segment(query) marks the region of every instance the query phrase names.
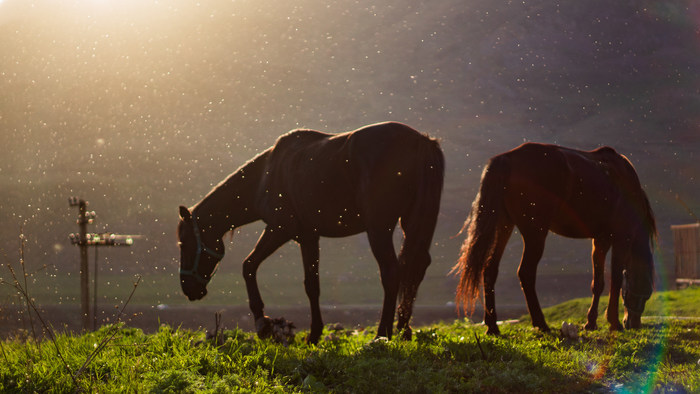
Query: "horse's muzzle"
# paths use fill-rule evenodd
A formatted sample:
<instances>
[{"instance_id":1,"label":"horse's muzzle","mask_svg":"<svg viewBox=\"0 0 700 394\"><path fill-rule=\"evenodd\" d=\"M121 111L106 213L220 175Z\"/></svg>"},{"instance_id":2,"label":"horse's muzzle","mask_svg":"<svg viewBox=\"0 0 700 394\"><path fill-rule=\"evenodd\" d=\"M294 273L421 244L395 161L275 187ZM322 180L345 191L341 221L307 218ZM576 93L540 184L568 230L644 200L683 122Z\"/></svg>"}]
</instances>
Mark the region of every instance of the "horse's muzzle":
<instances>
[{"instance_id":1,"label":"horse's muzzle","mask_svg":"<svg viewBox=\"0 0 700 394\"><path fill-rule=\"evenodd\" d=\"M649 297L647 296L642 296L632 293L626 293L624 299L625 312L623 322L625 329L636 329L641 327L641 317L645 308L645 304Z\"/></svg>"},{"instance_id":2,"label":"horse's muzzle","mask_svg":"<svg viewBox=\"0 0 700 394\"><path fill-rule=\"evenodd\" d=\"M203 289L203 291L199 293L191 294L186 294L188 298L190 301L194 301L202 299L207 293L207 289Z\"/></svg>"},{"instance_id":3,"label":"horse's muzzle","mask_svg":"<svg viewBox=\"0 0 700 394\"><path fill-rule=\"evenodd\" d=\"M624 324L625 329L637 329L641 327L641 314L639 314L634 312L626 311L625 314L623 321L623 326Z\"/></svg>"},{"instance_id":4,"label":"horse's muzzle","mask_svg":"<svg viewBox=\"0 0 700 394\"><path fill-rule=\"evenodd\" d=\"M636 329L641 327L641 318L645 305L646 299L640 298L636 299L628 296L625 302L628 305L625 305L625 311L623 320L623 324L625 329Z\"/></svg>"},{"instance_id":5,"label":"horse's muzzle","mask_svg":"<svg viewBox=\"0 0 700 394\"><path fill-rule=\"evenodd\" d=\"M206 287L191 278L181 278L181 286L183 293L187 296L190 301L194 301L202 299L207 293Z\"/></svg>"}]
</instances>

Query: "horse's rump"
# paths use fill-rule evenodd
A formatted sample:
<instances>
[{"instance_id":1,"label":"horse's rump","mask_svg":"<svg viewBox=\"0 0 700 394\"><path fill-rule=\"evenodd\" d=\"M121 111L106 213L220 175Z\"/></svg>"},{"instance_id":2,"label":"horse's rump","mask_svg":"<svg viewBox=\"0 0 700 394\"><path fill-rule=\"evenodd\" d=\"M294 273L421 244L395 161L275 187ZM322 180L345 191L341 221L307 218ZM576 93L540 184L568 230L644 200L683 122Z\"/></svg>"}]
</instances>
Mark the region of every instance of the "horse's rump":
<instances>
[{"instance_id":1,"label":"horse's rump","mask_svg":"<svg viewBox=\"0 0 700 394\"><path fill-rule=\"evenodd\" d=\"M546 226L558 234L573 238L592 238L608 232L624 233L631 223L644 223L646 232L653 238L656 230L652 211L633 167L629 161L610 147L602 147L592 151L582 151L552 145L528 143L501 155L509 161L511 170L505 192L509 213L515 224L522 230L528 227Z\"/></svg>"}]
</instances>

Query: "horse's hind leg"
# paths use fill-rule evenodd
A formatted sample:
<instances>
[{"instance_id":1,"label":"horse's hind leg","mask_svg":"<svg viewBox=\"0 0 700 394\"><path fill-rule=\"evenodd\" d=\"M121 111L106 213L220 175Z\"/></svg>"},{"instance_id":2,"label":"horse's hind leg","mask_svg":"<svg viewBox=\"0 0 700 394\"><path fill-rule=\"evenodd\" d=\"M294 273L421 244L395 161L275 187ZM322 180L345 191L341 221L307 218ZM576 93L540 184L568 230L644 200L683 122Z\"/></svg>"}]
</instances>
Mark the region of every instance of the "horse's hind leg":
<instances>
[{"instance_id":1,"label":"horse's hind leg","mask_svg":"<svg viewBox=\"0 0 700 394\"><path fill-rule=\"evenodd\" d=\"M487 334L494 335L500 335L500 331L497 324L497 316L495 304L495 284L498 276L499 266L503 253L513 229L513 224L499 225L497 231L493 253L485 265L483 273L484 299L484 322L487 327Z\"/></svg>"},{"instance_id":2,"label":"horse's hind leg","mask_svg":"<svg viewBox=\"0 0 700 394\"><path fill-rule=\"evenodd\" d=\"M587 330L597 330L597 323L599 300L604 288L604 280L605 258L607 253L610 248L610 242L607 240L602 240L599 238L594 238L592 242L592 254L593 276L591 285L592 297L592 302L587 314L587 323L584 328Z\"/></svg>"},{"instance_id":3,"label":"horse's hind leg","mask_svg":"<svg viewBox=\"0 0 700 394\"><path fill-rule=\"evenodd\" d=\"M319 240L317 236L312 238L300 241L300 246L302 254L304 270L304 284L306 293L310 303L311 313L311 328L310 333L307 339L307 343L313 344L317 343L322 333L323 325L319 301L320 294L319 271Z\"/></svg>"},{"instance_id":4,"label":"horse's hind leg","mask_svg":"<svg viewBox=\"0 0 700 394\"><path fill-rule=\"evenodd\" d=\"M381 281L384 291L384 298L379 325L377 333L377 337L386 337L391 339L394 314L396 307L396 301L400 282L399 273L399 264L392 241L393 227L379 226L379 230L367 230L368 236L371 249L378 263L380 271Z\"/></svg>"},{"instance_id":5,"label":"horse's hind leg","mask_svg":"<svg viewBox=\"0 0 700 394\"><path fill-rule=\"evenodd\" d=\"M542 256L544 248L547 233L538 231L531 233L525 233L521 228L524 244L524 250L520 265L518 269L518 275L532 321L533 326L545 332L549 332L549 328L545 320L536 292L536 282L537 266Z\"/></svg>"},{"instance_id":6,"label":"horse's hind leg","mask_svg":"<svg viewBox=\"0 0 700 394\"><path fill-rule=\"evenodd\" d=\"M413 307L419 286L423 279L427 268L431 262L431 258L427 248L419 248L422 250L416 250L407 245L409 238L407 237L399 256L400 282L399 291L400 297L400 301L398 309L398 317L397 330L401 333L403 339L410 340L412 336L412 330L409 325L412 314Z\"/></svg>"}]
</instances>

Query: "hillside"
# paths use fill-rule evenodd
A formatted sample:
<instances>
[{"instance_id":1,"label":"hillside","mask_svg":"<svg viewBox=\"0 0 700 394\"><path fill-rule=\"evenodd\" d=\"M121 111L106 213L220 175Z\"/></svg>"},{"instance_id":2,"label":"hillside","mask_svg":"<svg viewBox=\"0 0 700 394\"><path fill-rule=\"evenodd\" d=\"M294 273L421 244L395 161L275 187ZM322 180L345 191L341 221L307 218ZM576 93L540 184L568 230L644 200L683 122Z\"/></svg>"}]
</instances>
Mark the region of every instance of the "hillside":
<instances>
[{"instance_id":1,"label":"hillside","mask_svg":"<svg viewBox=\"0 0 700 394\"><path fill-rule=\"evenodd\" d=\"M151 273L157 303L182 302L175 277L178 254L173 237L178 204L193 205L216 183L288 130L302 126L327 131L343 131L381 120L400 120L441 139L448 169L433 261L420 302L443 304L451 299L454 280L445 276L456 259L461 239L451 237L457 233L477 188L481 166L489 157L528 141L552 142L587 149L609 144L629 157L636 166L658 216L661 239L657 263L662 282L673 259L669 224L692 221L676 194L698 213L700 189L696 162L700 143L700 84L697 3L690 0L558 3L541 0L522 2L481 0L428 2L388 0L382 3L305 0L291 3L260 1L141 2L37 1L30 7L22 0L6 0L0 4L0 142L0 246L7 261L16 261L17 238L21 224L29 238L27 260L38 267L48 263L47 278L76 275L77 251L67 242L67 234L76 231L74 210L65 203L68 196L76 195L89 200L98 217L94 230L144 234L145 238L127 250L100 251L103 273ZM374 295L380 292L376 269L362 236L322 244L322 287L327 300L353 303L335 295L358 282L368 282ZM581 297L588 292L589 244L551 238L540 271L560 285L542 290L543 298L558 301L563 288ZM304 303L298 250L289 245L263 267L260 281L271 291L279 287L279 278L300 284L292 297ZM236 274L260 227L241 230L230 244L221 272ZM521 251L517 238L508 249L499 283L512 300L523 302L513 273ZM217 287L219 295L246 299L241 285ZM51 293L65 291L55 285L40 283ZM573 274L570 282L557 274Z\"/></svg>"}]
</instances>

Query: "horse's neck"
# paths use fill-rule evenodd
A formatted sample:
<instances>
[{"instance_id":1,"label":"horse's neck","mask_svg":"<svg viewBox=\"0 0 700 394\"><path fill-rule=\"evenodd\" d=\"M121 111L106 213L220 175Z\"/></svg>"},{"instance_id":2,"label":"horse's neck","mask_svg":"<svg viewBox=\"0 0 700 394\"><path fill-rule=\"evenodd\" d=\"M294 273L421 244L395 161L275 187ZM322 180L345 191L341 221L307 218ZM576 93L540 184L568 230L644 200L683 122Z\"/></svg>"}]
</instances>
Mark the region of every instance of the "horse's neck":
<instances>
[{"instance_id":1,"label":"horse's neck","mask_svg":"<svg viewBox=\"0 0 700 394\"><path fill-rule=\"evenodd\" d=\"M193 213L202 226L210 228L215 235L219 236L234 228L260 219L256 204L258 187L265 165L267 150L241 167L218 185L199 203L193 208Z\"/></svg>"}]
</instances>

